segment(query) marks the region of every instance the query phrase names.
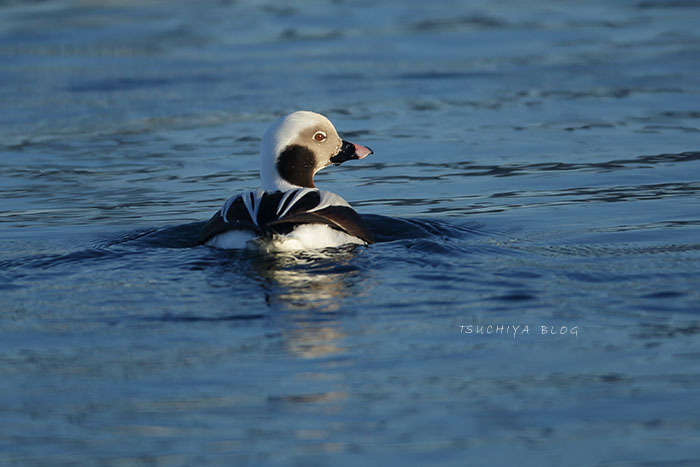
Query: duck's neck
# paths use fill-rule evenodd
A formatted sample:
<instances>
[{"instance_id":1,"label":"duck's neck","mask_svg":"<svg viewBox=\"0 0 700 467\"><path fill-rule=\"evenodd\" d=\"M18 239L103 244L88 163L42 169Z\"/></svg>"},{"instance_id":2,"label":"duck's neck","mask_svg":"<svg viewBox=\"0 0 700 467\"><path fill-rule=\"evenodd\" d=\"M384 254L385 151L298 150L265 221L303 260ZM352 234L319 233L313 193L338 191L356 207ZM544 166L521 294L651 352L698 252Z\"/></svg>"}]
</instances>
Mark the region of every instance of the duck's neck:
<instances>
[{"instance_id":1,"label":"duck's neck","mask_svg":"<svg viewBox=\"0 0 700 467\"><path fill-rule=\"evenodd\" d=\"M305 188L302 186L296 185L288 182L280 177L278 177L275 179L266 181L263 177L262 182L262 188L267 192L271 192L280 191L284 192L301 188ZM313 187L308 188L315 188L315 186L311 186Z\"/></svg>"}]
</instances>

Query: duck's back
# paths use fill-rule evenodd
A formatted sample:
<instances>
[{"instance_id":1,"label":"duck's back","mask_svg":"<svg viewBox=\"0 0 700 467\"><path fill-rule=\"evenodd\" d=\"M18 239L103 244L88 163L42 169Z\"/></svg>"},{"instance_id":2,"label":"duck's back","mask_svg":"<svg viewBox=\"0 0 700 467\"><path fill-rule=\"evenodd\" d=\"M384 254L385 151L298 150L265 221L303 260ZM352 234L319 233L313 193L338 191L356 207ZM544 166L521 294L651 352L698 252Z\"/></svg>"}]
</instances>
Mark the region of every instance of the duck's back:
<instances>
[{"instance_id":1,"label":"duck's back","mask_svg":"<svg viewBox=\"0 0 700 467\"><path fill-rule=\"evenodd\" d=\"M280 249L297 249L322 248L350 243L373 243L372 233L357 212L342 198L330 192L307 188L301 188L282 192L278 191L269 193L262 190L247 192L230 199L223 206L207 223L200 232L199 243L225 248L239 248L250 240L257 238L285 244Z\"/></svg>"}]
</instances>

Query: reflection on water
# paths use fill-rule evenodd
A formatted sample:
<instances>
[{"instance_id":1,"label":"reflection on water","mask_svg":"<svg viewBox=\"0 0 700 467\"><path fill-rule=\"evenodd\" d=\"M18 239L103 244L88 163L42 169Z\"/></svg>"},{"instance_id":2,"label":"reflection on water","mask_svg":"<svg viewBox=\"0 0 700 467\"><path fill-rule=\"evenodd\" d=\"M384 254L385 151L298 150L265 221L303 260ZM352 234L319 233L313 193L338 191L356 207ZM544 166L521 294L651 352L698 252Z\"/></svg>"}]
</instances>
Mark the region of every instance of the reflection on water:
<instances>
[{"instance_id":1,"label":"reflection on water","mask_svg":"<svg viewBox=\"0 0 700 467\"><path fill-rule=\"evenodd\" d=\"M333 325L338 323L327 322L320 326L314 323L307 323L299 322L299 317L296 317L295 323L295 327L285 335L285 348L291 353L301 358L317 358L329 356L343 352L344 348L338 344L345 336Z\"/></svg>"},{"instance_id":2,"label":"reflection on water","mask_svg":"<svg viewBox=\"0 0 700 467\"><path fill-rule=\"evenodd\" d=\"M357 248L344 248L319 251L310 251L295 253L285 253L272 255L257 264L256 272L270 283L268 300L272 303L279 303L289 310L307 310L311 309L321 312L337 312L344 300L356 293L362 288L361 279L361 271L351 263Z\"/></svg>"},{"instance_id":3,"label":"reflection on water","mask_svg":"<svg viewBox=\"0 0 700 467\"><path fill-rule=\"evenodd\" d=\"M340 323L334 315L342 311L347 300L369 291L370 284L361 270L351 263L359 248L349 248L266 255L257 262L254 272L262 281L267 304L278 313L284 311L284 318L289 324L283 335L285 349L296 356L303 358L318 358L339 353L344 350L340 342L345 337Z\"/></svg>"}]
</instances>

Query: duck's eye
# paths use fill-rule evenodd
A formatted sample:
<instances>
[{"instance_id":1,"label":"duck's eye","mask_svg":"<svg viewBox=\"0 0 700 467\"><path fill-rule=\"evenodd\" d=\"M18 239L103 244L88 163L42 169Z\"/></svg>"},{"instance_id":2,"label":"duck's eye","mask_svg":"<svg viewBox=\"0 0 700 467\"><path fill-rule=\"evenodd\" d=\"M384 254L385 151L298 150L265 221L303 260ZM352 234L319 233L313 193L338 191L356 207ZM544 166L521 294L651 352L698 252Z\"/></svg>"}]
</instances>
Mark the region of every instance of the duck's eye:
<instances>
[{"instance_id":1,"label":"duck's eye","mask_svg":"<svg viewBox=\"0 0 700 467\"><path fill-rule=\"evenodd\" d=\"M325 141L327 137L326 133L322 131L319 131L315 133L313 137L315 141L320 142L321 142Z\"/></svg>"}]
</instances>

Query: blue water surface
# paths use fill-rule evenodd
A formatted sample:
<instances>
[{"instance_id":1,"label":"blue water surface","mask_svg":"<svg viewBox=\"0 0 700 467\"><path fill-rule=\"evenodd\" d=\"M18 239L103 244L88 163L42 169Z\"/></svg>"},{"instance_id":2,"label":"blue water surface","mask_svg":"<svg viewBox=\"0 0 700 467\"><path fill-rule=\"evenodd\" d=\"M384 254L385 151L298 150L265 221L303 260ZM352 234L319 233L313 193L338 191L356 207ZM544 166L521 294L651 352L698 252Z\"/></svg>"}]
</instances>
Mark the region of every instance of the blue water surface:
<instances>
[{"instance_id":1,"label":"blue water surface","mask_svg":"<svg viewBox=\"0 0 700 467\"><path fill-rule=\"evenodd\" d=\"M266 1L138 2L59 0L0 4L0 465L692 465L700 463L700 5L695 1L540 2ZM373 147L373 156L319 173L316 185L345 197L366 219L379 241L368 247L269 255L196 246L196 232L230 195L259 187L257 154L261 135L276 117L302 108L327 114L344 138Z\"/></svg>"}]
</instances>

